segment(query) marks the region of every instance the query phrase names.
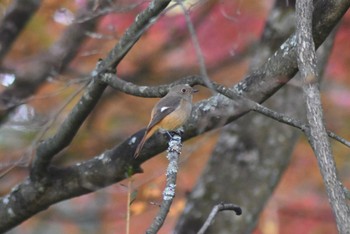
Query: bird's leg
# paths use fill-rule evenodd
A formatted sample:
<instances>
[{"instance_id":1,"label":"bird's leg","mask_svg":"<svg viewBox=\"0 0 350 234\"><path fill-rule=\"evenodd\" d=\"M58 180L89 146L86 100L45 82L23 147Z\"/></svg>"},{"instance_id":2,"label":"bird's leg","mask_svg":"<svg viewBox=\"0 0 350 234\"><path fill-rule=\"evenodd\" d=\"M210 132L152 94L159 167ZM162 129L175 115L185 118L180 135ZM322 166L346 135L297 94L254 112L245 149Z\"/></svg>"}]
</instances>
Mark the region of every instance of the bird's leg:
<instances>
[{"instance_id":1,"label":"bird's leg","mask_svg":"<svg viewBox=\"0 0 350 234\"><path fill-rule=\"evenodd\" d=\"M168 148L167 152L175 152L179 154L181 154L182 142L181 136L180 136L178 132L173 132L175 131L171 132L170 131L169 135L173 134L170 139L168 143Z\"/></svg>"},{"instance_id":2,"label":"bird's leg","mask_svg":"<svg viewBox=\"0 0 350 234\"><path fill-rule=\"evenodd\" d=\"M169 140L174 136L174 132L172 131L166 131L164 132L168 135L169 139Z\"/></svg>"},{"instance_id":3,"label":"bird's leg","mask_svg":"<svg viewBox=\"0 0 350 234\"><path fill-rule=\"evenodd\" d=\"M169 137L170 139L170 140L176 135L180 136L181 137L184 132L183 128L181 128L183 127L179 128L175 130L171 131L167 131L167 130L165 131Z\"/></svg>"},{"instance_id":4,"label":"bird's leg","mask_svg":"<svg viewBox=\"0 0 350 234\"><path fill-rule=\"evenodd\" d=\"M169 137L170 137L169 141L169 145L168 152L174 151L178 153L180 153L180 151L182 144L182 140L181 136L184 132L183 128L179 128L174 131L166 131Z\"/></svg>"}]
</instances>

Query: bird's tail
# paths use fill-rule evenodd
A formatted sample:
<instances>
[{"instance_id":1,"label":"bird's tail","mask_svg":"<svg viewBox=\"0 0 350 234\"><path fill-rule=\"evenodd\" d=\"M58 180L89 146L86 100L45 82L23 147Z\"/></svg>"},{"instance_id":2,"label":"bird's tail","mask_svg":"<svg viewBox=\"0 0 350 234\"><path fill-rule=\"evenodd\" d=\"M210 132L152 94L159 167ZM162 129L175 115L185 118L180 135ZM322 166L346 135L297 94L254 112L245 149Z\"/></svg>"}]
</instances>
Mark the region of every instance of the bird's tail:
<instances>
[{"instance_id":1,"label":"bird's tail","mask_svg":"<svg viewBox=\"0 0 350 234\"><path fill-rule=\"evenodd\" d=\"M150 129L146 129L145 133L143 137L138 145L134 154L134 158L137 158L139 155L144 145L144 144L149 137L152 136L156 129L152 128Z\"/></svg>"},{"instance_id":2,"label":"bird's tail","mask_svg":"<svg viewBox=\"0 0 350 234\"><path fill-rule=\"evenodd\" d=\"M138 157L140 152L143 147L144 144L146 140L146 137L147 131L146 131L143 137L138 145L134 154L134 158L137 158Z\"/></svg>"}]
</instances>

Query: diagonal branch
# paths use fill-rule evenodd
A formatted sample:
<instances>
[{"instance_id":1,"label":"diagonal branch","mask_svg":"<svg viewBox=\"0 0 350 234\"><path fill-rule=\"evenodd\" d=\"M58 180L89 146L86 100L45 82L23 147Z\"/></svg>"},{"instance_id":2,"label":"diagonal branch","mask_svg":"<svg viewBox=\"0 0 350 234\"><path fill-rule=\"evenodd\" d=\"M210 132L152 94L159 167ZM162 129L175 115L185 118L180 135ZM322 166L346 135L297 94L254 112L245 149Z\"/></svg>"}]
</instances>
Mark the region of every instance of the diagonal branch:
<instances>
[{"instance_id":1,"label":"diagonal branch","mask_svg":"<svg viewBox=\"0 0 350 234\"><path fill-rule=\"evenodd\" d=\"M107 85L99 80L103 70L110 69L110 66L116 66L121 59L125 54L137 41L144 30L156 16L162 12L170 1L165 1L153 0L146 9L137 16L135 21L129 28L117 44L117 45L109 54L106 60L99 62L96 69L92 72L94 77L81 99L63 123L62 126L54 136L41 143L38 147L30 178L28 178L8 195L1 199L0 210L5 212L0 214L0 232L3 232L13 227L38 212L47 208L51 203L46 201L60 197L65 194L67 188L62 188L57 190L61 183L61 177L67 178L71 177L70 184L82 188L79 193L85 193L98 189L98 183L88 182L91 178L86 180L78 175L81 171L77 175L74 171L62 174L53 168L48 169L52 158L69 144L74 137L83 122L96 104ZM141 171L138 167L134 167L133 173ZM108 171L99 171L110 175L115 173ZM109 184L113 181L107 180L103 184ZM86 170L85 176L88 176L90 170ZM101 154L100 159L104 159L104 154ZM120 179L126 175L123 173L122 177L116 176ZM101 160L103 164L107 161Z\"/></svg>"},{"instance_id":2,"label":"diagonal branch","mask_svg":"<svg viewBox=\"0 0 350 234\"><path fill-rule=\"evenodd\" d=\"M48 167L50 163L52 158L58 153L70 144L73 139L84 121L88 116L91 112L101 96L104 90L107 86L103 83L99 82L98 80L94 79L89 85L82 96L80 100L69 114L55 135L46 140L45 140L38 145L35 158L32 164L31 173L31 180L37 181L42 178L46 179L45 177L48 172Z\"/></svg>"},{"instance_id":3,"label":"diagonal branch","mask_svg":"<svg viewBox=\"0 0 350 234\"><path fill-rule=\"evenodd\" d=\"M277 90L290 80L295 75L298 70L297 63L297 52L296 35L292 34L268 60L258 69L254 71L238 84L235 87L238 92L243 94L253 100L260 103L264 101L272 95ZM333 23L338 22L348 9L350 4L350 0L320 0L316 2L313 18L313 37L316 49L320 46L335 26Z\"/></svg>"},{"instance_id":4,"label":"diagonal branch","mask_svg":"<svg viewBox=\"0 0 350 234\"><path fill-rule=\"evenodd\" d=\"M118 43L109 53L107 57L103 62L100 67L93 75L95 76L105 71L110 69L114 69L117 65L124 57L131 48L136 41L140 38L147 28L151 26L157 19L160 15L160 12L164 10L172 0L161 0L156 2L152 1L146 9L136 16L134 23L129 27L122 37Z\"/></svg>"},{"instance_id":5,"label":"diagonal branch","mask_svg":"<svg viewBox=\"0 0 350 234\"><path fill-rule=\"evenodd\" d=\"M118 64L125 55L137 41L145 30L149 25L152 19L162 12L166 8L167 4L165 2L169 3L171 1L164 1L156 3L152 1L148 8L147 8L139 14L134 22L123 35L117 44L114 49L112 49L105 60L100 61L92 73L94 77L88 88L84 93L80 100L73 109L71 113L67 117L58 131L54 136L46 140L39 145L37 149L37 154L35 158L31 172L31 178L37 180L47 174L48 167L53 157L70 144L82 124L91 112L107 86L107 84L99 80L102 73L105 69L111 69Z\"/></svg>"}]
</instances>

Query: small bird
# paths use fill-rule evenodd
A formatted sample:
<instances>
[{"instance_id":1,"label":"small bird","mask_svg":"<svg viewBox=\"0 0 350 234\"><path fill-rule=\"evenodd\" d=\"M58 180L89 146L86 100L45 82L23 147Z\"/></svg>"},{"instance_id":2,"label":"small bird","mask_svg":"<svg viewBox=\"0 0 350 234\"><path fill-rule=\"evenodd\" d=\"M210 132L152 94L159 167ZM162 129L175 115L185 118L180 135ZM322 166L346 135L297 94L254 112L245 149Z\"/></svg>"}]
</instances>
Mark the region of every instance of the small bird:
<instances>
[{"instance_id":1,"label":"small bird","mask_svg":"<svg viewBox=\"0 0 350 234\"><path fill-rule=\"evenodd\" d=\"M192 107L192 94L198 91L193 88L187 84L174 85L176 86L171 87L167 95L160 99L158 103L153 107L151 114L151 119L147 127L144 135L142 139L136 149L134 154L134 158L137 158L143 146L147 139L153 135L158 129L162 129L168 131L176 130L184 124L191 115Z\"/></svg>"}]
</instances>

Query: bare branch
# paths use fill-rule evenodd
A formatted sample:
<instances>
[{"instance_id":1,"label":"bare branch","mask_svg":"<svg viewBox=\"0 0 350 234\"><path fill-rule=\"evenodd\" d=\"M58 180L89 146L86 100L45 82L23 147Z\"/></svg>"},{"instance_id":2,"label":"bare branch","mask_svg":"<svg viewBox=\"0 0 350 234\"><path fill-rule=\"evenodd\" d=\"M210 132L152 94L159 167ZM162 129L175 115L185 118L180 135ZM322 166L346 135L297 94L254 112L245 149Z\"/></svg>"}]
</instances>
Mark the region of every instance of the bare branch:
<instances>
[{"instance_id":1,"label":"bare branch","mask_svg":"<svg viewBox=\"0 0 350 234\"><path fill-rule=\"evenodd\" d=\"M211 83L207 70L205 63L204 57L202 53L202 52L195 29L190 17L189 13L185 7L182 1L183 0L177 0L177 2L183 11L187 26L192 40L192 43L194 47L200 70L200 73L206 86L211 89L214 95L215 93L213 87L211 87Z\"/></svg>"},{"instance_id":2,"label":"bare branch","mask_svg":"<svg viewBox=\"0 0 350 234\"><path fill-rule=\"evenodd\" d=\"M35 158L32 164L31 174L31 178L35 181L44 178L48 171L48 167L50 163L52 158L58 153L70 144L73 139L84 121L88 116L91 112L98 101L107 85L98 81L99 80L94 79L89 85L82 96L80 100L69 114L55 135L39 144L36 154Z\"/></svg>"},{"instance_id":3,"label":"bare branch","mask_svg":"<svg viewBox=\"0 0 350 234\"><path fill-rule=\"evenodd\" d=\"M204 234L209 227L213 221L218 212L228 210L234 211L236 214L237 215L241 215L242 213L242 211L240 207L234 204L228 203L221 203L219 204L214 206L207 219L197 234Z\"/></svg>"},{"instance_id":4,"label":"bare branch","mask_svg":"<svg viewBox=\"0 0 350 234\"><path fill-rule=\"evenodd\" d=\"M145 26L149 25L150 21L154 20L156 16L162 12L170 1L163 1L153 0L146 9L137 16L135 21L129 28L120 40L117 45L109 54L106 63L100 62L93 73L94 77L78 103L74 108L55 135L42 143L38 146L37 153L33 166L30 177L20 185L7 196L3 197L0 205L1 209L4 208L4 212L0 214L0 232L3 232L26 219L32 215L46 208L49 203L45 202L45 199L53 198L60 193L59 198L68 187L57 190L51 190L53 183L54 187L58 188L56 183L60 180L59 172L52 168L48 168L53 157L70 143L83 122L90 113L102 94L107 85L103 82L99 80L99 75L103 74L102 70L110 68L109 66L104 66L101 70L101 66L108 64L112 64L116 66L125 54L136 42L144 30ZM85 183L84 180L75 184L82 188L79 193L85 193L102 187L94 183ZM133 169L133 174L141 171L136 165ZM72 173L65 173L63 177L68 179ZM76 174L73 178L80 180L79 176ZM50 191L54 192L53 196L47 195ZM101 154L100 159L104 159L104 154ZM113 182L106 180L106 184ZM102 173L109 174L107 170ZM124 171L122 175L120 178L125 176ZM75 183L71 179L69 183L74 183ZM107 161L102 160L103 164ZM84 175L88 176L89 172Z\"/></svg>"},{"instance_id":5,"label":"bare branch","mask_svg":"<svg viewBox=\"0 0 350 234\"><path fill-rule=\"evenodd\" d=\"M57 133L52 137L44 141L38 146L36 155L31 172L31 178L35 181L47 174L48 167L53 157L67 146L70 144L83 122L91 112L107 86L107 84L101 81L99 75L101 75L103 70L110 69L109 64L116 66L124 56L127 51L134 45L145 30L145 27L147 27L152 19L158 15L168 5L163 2L156 3L151 2L149 6L137 16L134 22L123 35L113 50L110 51L105 61L100 60L95 69L92 73L94 77L78 103L76 105L62 124Z\"/></svg>"},{"instance_id":6,"label":"bare branch","mask_svg":"<svg viewBox=\"0 0 350 234\"><path fill-rule=\"evenodd\" d=\"M238 92L243 94L253 100L260 103L264 101L293 77L298 70L296 58L297 54L296 36L293 33L280 47L273 55L268 58L267 62L258 69L251 73L235 87ZM333 28L331 23L334 19L337 23L349 7L350 1L348 0L339 1L331 0L321 0L316 2L313 20L314 23L313 28L313 36L316 49L320 46L329 34Z\"/></svg>"},{"instance_id":7,"label":"bare branch","mask_svg":"<svg viewBox=\"0 0 350 234\"><path fill-rule=\"evenodd\" d=\"M249 106L255 111L273 119L279 122L287 124L291 126L299 129L305 133L306 134L308 134L310 130L310 126L301 122L301 121L292 118L281 113L276 112L272 110L257 103L252 103L250 102ZM343 138L335 134L334 132L327 130L327 135L337 141L343 144L348 147L350 147L350 142Z\"/></svg>"},{"instance_id":8,"label":"bare branch","mask_svg":"<svg viewBox=\"0 0 350 234\"><path fill-rule=\"evenodd\" d=\"M200 76L196 75L188 76L184 78L177 80L174 82L169 84L156 86L143 86L135 85L134 83L123 80L119 77L114 74L110 73L105 73L100 79L105 82L110 86L115 89L121 92L132 95L142 97L161 97L165 95L168 91L170 87L179 84L188 84L192 86L200 84L204 84L203 80Z\"/></svg>"},{"instance_id":9,"label":"bare branch","mask_svg":"<svg viewBox=\"0 0 350 234\"><path fill-rule=\"evenodd\" d=\"M335 162L333 157L329 140L323 119L323 113L319 88L319 81L316 69L316 58L315 47L312 35L312 24L313 2L312 0L297 0L296 3L297 25L297 41L298 55L297 59L298 65L303 81L303 88L306 99L307 114L307 118L309 125L309 132L306 134L317 158L320 169L330 202L332 208L335 215L337 226L339 233L347 233L350 229L350 210L347 204L345 194L337 175Z\"/></svg>"},{"instance_id":10,"label":"bare branch","mask_svg":"<svg viewBox=\"0 0 350 234\"><path fill-rule=\"evenodd\" d=\"M149 6L136 17L134 22L127 30L119 41L117 45L110 51L106 59L104 60L99 69L93 72L93 76L97 76L107 70L114 69L117 65L124 57L131 48L141 36L145 31L149 27L155 22L160 15L161 11L165 9L172 0L161 0L156 3L152 1Z\"/></svg>"}]
</instances>

